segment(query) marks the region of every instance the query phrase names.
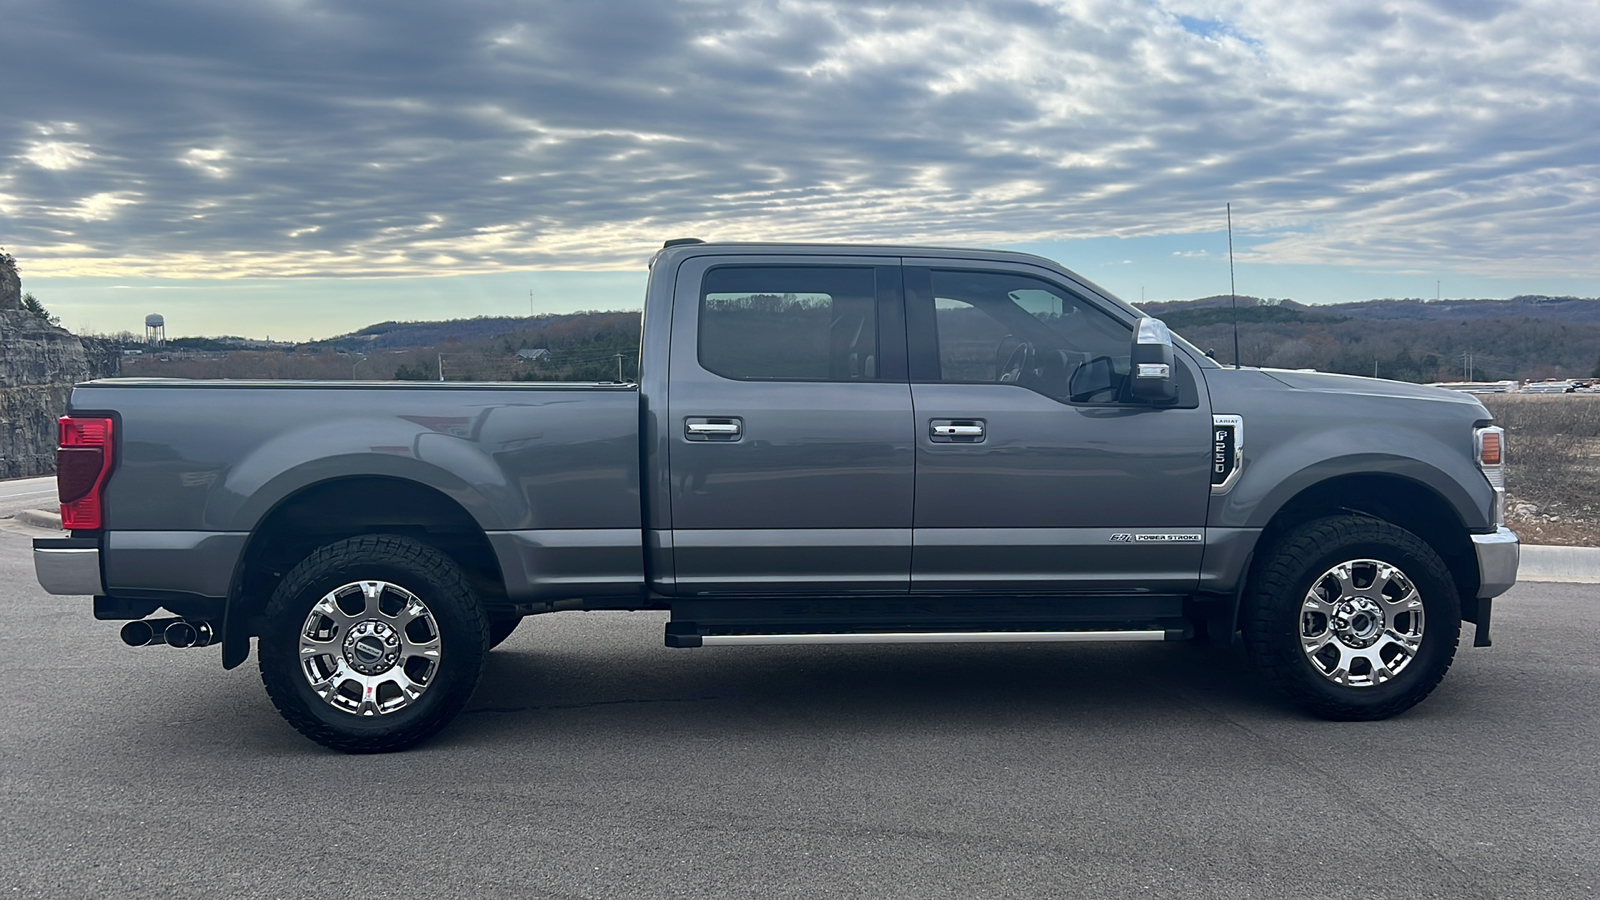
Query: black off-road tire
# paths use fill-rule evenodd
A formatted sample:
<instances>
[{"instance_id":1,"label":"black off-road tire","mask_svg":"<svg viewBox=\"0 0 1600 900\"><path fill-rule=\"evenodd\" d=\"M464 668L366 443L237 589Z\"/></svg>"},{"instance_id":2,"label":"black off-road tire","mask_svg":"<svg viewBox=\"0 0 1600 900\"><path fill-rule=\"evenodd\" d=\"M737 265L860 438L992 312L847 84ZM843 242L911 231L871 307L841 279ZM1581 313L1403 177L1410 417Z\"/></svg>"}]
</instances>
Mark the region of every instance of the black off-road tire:
<instances>
[{"instance_id":1,"label":"black off-road tire","mask_svg":"<svg viewBox=\"0 0 1600 900\"><path fill-rule=\"evenodd\" d=\"M433 547L405 537L390 535L368 535L344 540L319 548L284 577L268 603L258 647L259 668L267 693L283 717L306 737L329 748L350 753L379 753L406 749L438 732L460 712L474 691L482 671L489 640L489 621L467 578L452 560ZM341 709L315 692L300 655L301 637L314 607L333 590L362 581L386 582L407 591L427 607L439 648L436 667L418 696L402 707L382 714L363 715Z\"/></svg>"},{"instance_id":2,"label":"black off-road tire","mask_svg":"<svg viewBox=\"0 0 1600 900\"><path fill-rule=\"evenodd\" d=\"M1354 514L1310 521L1290 531L1269 548L1254 568L1241 613L1241 628L1246 647L1263 677L1304 710L1321 718L1346 721L1384 719L1406 711L1428 696L1448 672L1458 645L1460 626L1460 596L1447 566L1430 546L1407 530L1383 521ZM1421 598L1424 624L1419 645L1409 661L1387 681L1357 686L1337 683L1313 662L1301 644L1303 604L1317 582L1334 567L1353 560L1375 560L1397 567Z\"/></svg>"},{"instance_id":3,"label":"black off-road tire","mask_svg":"<svg viewBox=\"0 0 1600 900\"><path fill-rule=\"evenodd\" d=\"M488 645L490 649L497 647L512 635L524 617L515 615L494 615L489 618Z\"/></svg>"}]
</instances>

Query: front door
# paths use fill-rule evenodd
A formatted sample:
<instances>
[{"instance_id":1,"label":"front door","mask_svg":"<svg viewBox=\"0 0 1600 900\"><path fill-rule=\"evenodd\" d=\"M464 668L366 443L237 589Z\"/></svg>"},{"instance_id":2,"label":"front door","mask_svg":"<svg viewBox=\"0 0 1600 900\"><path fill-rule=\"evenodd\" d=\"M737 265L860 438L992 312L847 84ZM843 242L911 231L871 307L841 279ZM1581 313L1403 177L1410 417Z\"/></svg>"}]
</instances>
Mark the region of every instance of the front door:
<instances>
[{"instance_id":1,"label":"front door","mask_svg":"<svg viewBox=\"0 0 1600 900\"><path fill-rule=\"evenodd\" d=\"M1194 590L1200 569L1209 486L1211 416L1202 381L1178 353L1183 395L1177 406L1160 408L1134 401L1125 393L1133 320L1053 272L1019 264L961 265L942 260L906 260L905 279L917 448L913 591L1086 592L1184 592Z\"/></svg>"},{"instance_id":2,"label":"front door","mask_svg":"<svg viewBox=\"0 0 1600 900\"><path fill-rule=\"evenodd\" d=\"M766 258L746 255L690 258L680 269L675 282L668 403L671 524L677 593L904 593L909 587L914 453L910 390L906 379L903 313L897 260L849 257Z\"/></svg>"}]
</instances>

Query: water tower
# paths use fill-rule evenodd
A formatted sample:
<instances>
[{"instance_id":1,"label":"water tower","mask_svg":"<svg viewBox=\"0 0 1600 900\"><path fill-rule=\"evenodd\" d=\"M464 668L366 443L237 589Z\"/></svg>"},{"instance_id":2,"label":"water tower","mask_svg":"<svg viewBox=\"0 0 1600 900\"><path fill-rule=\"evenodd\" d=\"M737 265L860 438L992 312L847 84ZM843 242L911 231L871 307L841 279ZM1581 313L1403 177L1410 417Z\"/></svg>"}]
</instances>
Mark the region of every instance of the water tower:
<instances>
[{"instance_id":1,"label":"water tower","mask_svg":"<svg viewBox=\"0 0 1600 900\"><path fill-rule=\"evenodd\" d=\"M164 345L165 339L165 330L164 317L159 314L151 314L145 317L145 339L147 344L158 347Z\"/></svg>"}]
</instances>

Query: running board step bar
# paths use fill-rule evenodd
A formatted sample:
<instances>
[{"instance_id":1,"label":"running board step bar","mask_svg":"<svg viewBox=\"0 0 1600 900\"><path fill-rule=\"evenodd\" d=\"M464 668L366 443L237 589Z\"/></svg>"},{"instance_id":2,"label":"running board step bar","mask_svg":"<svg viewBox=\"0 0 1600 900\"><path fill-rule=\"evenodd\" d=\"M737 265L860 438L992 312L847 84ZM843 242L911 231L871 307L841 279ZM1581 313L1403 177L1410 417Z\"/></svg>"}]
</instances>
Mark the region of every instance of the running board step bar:
<instances>
[{"instance_id":1,"label":"running board step bar","mask_svg":"<svg viewBox=\"0 0 1600 900\"><path fill-rule=\"evenodd\" d=\"M1173 628L1138 630L1083 630L1073 631L1051 630L878 632L796 633L748 633L702 634L685 628L680 623L669 623L665 636L666 646L677 648L717 646L844 644L969 643L1094 642L1144 642L1189 640L1194 636L1191 628Z\"/></svg>"}]
</instances>

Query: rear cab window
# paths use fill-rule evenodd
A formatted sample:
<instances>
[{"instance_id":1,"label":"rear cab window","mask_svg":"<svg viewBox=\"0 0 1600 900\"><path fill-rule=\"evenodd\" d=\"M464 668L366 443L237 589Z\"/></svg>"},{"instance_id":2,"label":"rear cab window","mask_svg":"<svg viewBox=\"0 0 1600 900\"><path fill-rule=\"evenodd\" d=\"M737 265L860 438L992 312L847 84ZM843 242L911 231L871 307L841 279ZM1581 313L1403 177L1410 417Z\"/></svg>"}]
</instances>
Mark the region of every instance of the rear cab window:
<instances>
[{"instance_id":1,"label":"rear cab window","mask_svg":"<svg viewBox=\"0 0 1600 900\"><path fill-rule=\"evenodd\" d=\"M815 266L727 265L707 270L701 286L698 322L698 359L703 369L726 378L747 381L874 381L882 379L879 312L879 269L872 266Z\"/></svg>"}]
</instances>

